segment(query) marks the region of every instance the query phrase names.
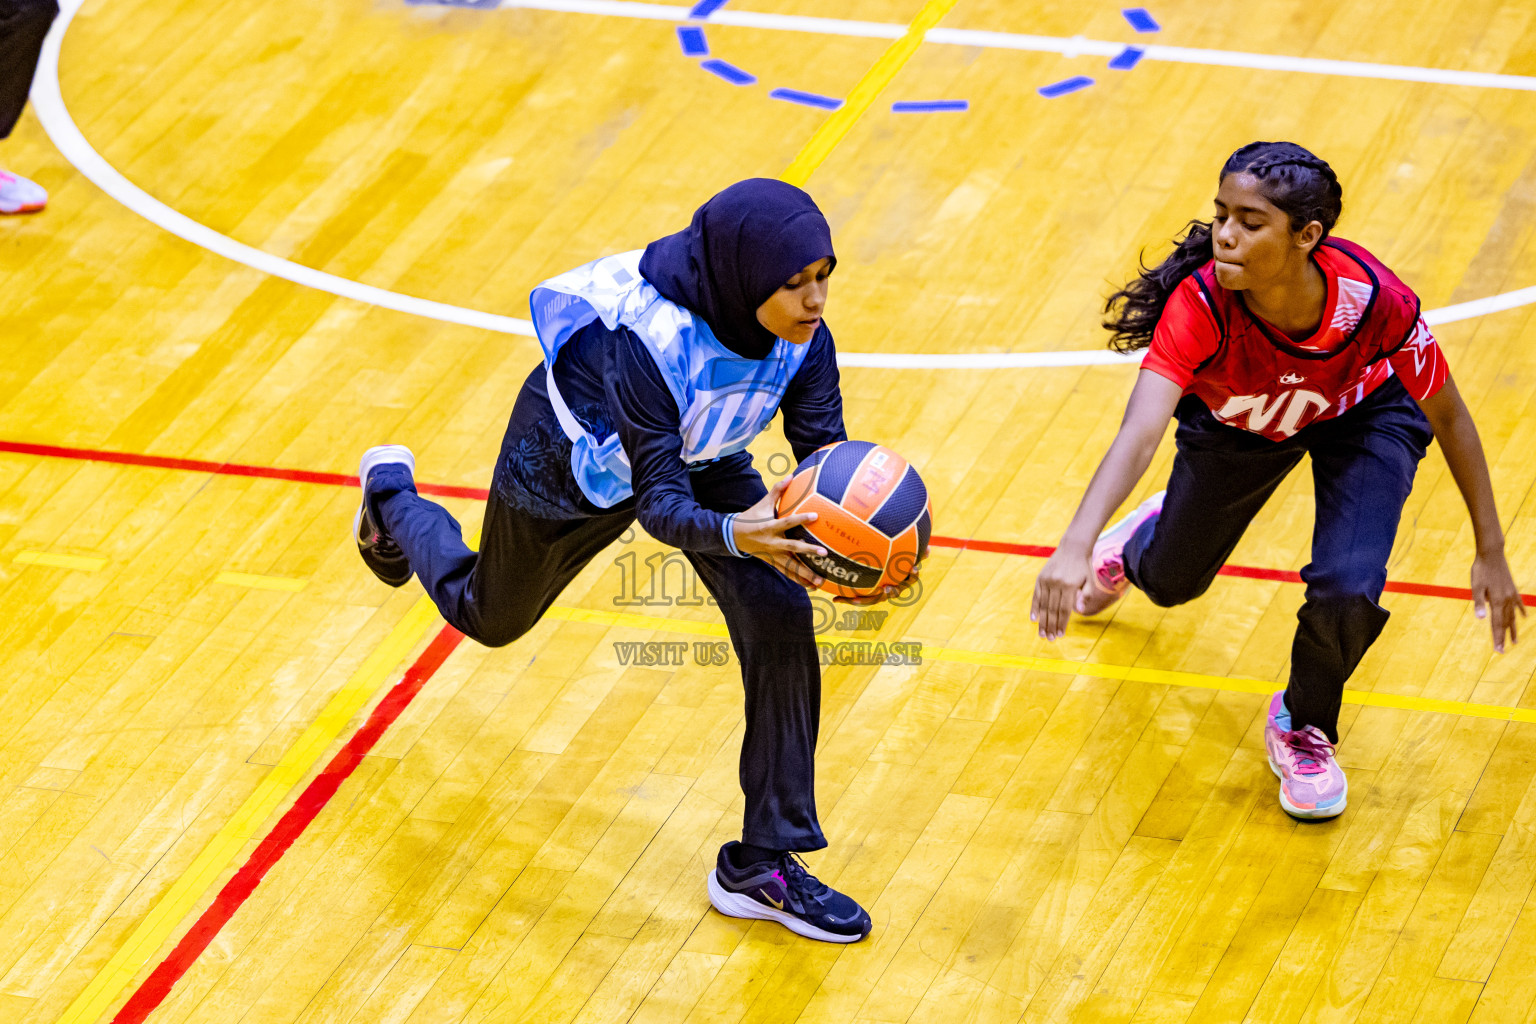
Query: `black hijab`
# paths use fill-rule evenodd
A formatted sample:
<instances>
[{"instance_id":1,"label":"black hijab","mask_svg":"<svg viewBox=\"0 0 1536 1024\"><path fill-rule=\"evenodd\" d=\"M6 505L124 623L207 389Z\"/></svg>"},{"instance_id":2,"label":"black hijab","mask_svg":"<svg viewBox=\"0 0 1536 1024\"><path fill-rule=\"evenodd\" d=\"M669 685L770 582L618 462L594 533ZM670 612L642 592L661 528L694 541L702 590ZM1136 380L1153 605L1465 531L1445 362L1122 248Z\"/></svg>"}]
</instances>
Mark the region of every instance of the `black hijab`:
<instances>
[{"instance_id":1,"label":"black hijab","mask_svg":"<svg viewBox=\"0 0 1536 1024\"><path fill-rule=\"evenodd\" d=\"M807 193L778 179L754 178L736 183L714 196L696 211L689 228L650 243L640 263L640 272L665 298L701 316L723 344L737 354L754 359L764 358L773 348L776 337L756 320L756 310L792 276L823 258L835 260L828 222Z\"/></svg>"}]
</instances>

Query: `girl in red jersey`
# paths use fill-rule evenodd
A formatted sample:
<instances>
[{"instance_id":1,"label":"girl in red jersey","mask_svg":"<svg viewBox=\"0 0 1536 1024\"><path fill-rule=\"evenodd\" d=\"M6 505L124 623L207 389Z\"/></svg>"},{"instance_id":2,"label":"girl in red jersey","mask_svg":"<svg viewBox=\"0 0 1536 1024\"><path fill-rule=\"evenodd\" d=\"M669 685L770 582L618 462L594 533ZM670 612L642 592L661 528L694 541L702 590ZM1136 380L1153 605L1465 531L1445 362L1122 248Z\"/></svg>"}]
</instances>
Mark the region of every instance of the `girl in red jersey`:
<instances>
[{"instance_id":1,"label":"girl in red jersey","mask_svg":"<svg viewBox=\"0 0 1536 1024\"><path fill-rule=\"evenodd\" d=\"M1341 210L1342 192L1330 165L1297 144L1256 142L1236 150L1222 167L1213 222L1193 222L1170 256L1108 299L1106 326L1118 351L1148 350L1119 429L1061 542L1038 578L1030 612L1043 638L1061 638L1073 610L1086 616L1102 612L1134 584L1160 607L1181 604L1203 594L1259 509L1305 453L1311 456L1317 507L1311 561L1300 573L1307 587L1293 644L1289 685L1270 700L1265 743L1286 812L1304 818L1332 818L1346 807L1347 782L1333 755L1345 682L1389 617L1378 603L1402 508L1430 440L1437 438L1471 516L1476 546L1470 584L1478 617L1490 617L1495 651L1516 639L1515 614L1525 612L1504 555L1503 537L1478 433L1411 290L1361 246L1329 236ZM1148 468L1170 417L1177 419L1176 454L1167 488L1107 531L1099 533Z\"/></svg>"}]
</instances>

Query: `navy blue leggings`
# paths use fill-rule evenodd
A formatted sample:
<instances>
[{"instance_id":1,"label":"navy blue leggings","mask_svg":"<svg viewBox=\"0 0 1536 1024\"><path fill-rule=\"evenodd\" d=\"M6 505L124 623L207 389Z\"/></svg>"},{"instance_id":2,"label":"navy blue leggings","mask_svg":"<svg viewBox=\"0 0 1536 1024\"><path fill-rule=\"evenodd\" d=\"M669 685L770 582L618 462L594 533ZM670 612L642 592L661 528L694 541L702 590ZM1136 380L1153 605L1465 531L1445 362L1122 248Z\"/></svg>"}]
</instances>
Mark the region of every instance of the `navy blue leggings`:
<instances>
[{"instance_id":1,"label":"navy blue leggings","mask_svg":"<svg viewBox=\"0 0 1536 1024\"><path fill-rule=\"evenodd\" d=\"M1427 419L1394 376L1346 414L1309 425L1280 443L1221 423L1197 397L1186 396L1177 407L1176 452L1161 516L1139 529L1125 546L1126 577L1156 604L1167 608L1203 595L1261 507L1305 453L1311 455L1317 506L1310 563L1300 571L1307 588L1295 635L1286 698L1296 728L1313 724L1336 743L1338 718L1345 683L1390 616L1378 603L1386 581L1386 566L1417 467L1433 437Z\"/></svg>"},{"instance_id":2,"label":"navy blue leggings","mask_svg":"<svg viewBox=\"0 0 1536 1024\"><path fill-rule=\"evenodd\" d=\"M461 527L446 509L417 495L403 468L382 467L372 476L379 515L446 620L469 637L491 647L511 643L530 629L583 567L630 528L635 519L631 504L605 513L588 506L585 514L556 509L522 489L503 458L487 507L478 554L463 543ZM722 611L740 664L745 691L745 733L738 767L745 798L743 842L775 850L810 851L827 846L818 820L814 791L814 756L819 727L821 684L811 602L805 590L761 559L683 552ZM745 451L690 474L696 499L706 508L724 512L742 511L754 505L767 491ZM539 433L514 412L514 431L526 441Z\"/></svg>"}]
</instances>

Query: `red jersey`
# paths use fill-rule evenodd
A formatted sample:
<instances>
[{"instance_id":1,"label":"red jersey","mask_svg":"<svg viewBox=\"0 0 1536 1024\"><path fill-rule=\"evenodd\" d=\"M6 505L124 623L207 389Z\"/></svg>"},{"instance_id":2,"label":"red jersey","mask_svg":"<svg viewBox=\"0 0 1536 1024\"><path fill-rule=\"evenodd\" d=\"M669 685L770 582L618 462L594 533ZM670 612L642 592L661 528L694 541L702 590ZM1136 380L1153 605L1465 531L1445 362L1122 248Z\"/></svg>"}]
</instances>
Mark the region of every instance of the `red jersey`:
<instances>
[{"instance_id":1,"label":"red jersey","mask_svg":"<svg viewBox=\"0 0 1536 1024\"><path fill-rule=\"evenodd\" d=\"M1420 401L1435 394L1448 378L1448 365L1421 314L1418 296L1362 247L1341 239L1326 239L1312 255L1326 280L1326 300L1319 329L1300 343L1248 311L1241 293L1218 286L1212 261L1180 283L1168 300L1142 366L1164 376L1200 398L1222 422L1281 441L1310 423L1340 415L1396 373L1411 396Z\"/></svg>"}]
</instances>

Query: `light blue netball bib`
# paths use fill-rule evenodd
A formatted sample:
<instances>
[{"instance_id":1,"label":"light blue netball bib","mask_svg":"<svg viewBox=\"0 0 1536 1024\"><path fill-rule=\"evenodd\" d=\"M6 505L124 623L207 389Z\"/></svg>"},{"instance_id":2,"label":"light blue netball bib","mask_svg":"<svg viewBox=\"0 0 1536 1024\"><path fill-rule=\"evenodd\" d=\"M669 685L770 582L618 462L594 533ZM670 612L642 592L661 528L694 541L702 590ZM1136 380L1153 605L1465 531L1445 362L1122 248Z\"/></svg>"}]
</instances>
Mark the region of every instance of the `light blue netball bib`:
<instances>
[{"instance_id":1,"label":"light blue netball bib","mask_svg":"<svg viewBox=\"0 0 1536 1024\"><path fill-rule=\"evenodd\" d=\"M616 433L600 438L591 434L574 416L558 390L553 371L560 350L582 328L597 318L610 330L625 326L643 341L667 383L679 411L683 461L691 468L743 450L773 419L789 383L802 364L809 349L778 338L768 356L760 360L741 358L718 341L704 320L661 296L638 272L643 249L605 257L540 283L530 295L532 318L544 356L549 397L563 430L573 443L571 471L584 494L599 507L610 508L633 495L629 462Z\"/></svg>"}]
</instances>

